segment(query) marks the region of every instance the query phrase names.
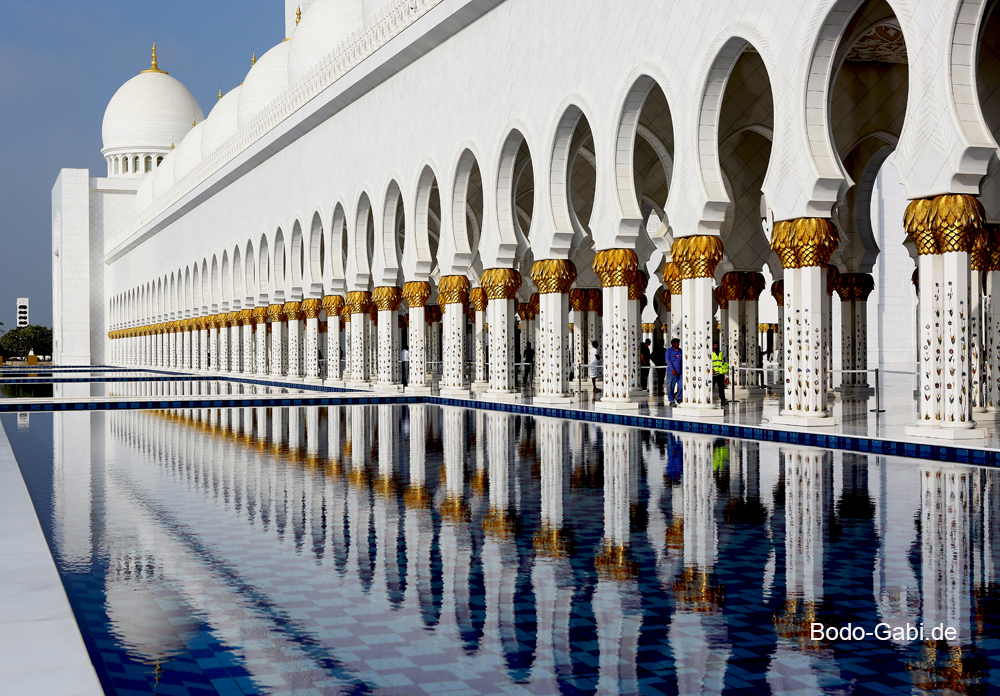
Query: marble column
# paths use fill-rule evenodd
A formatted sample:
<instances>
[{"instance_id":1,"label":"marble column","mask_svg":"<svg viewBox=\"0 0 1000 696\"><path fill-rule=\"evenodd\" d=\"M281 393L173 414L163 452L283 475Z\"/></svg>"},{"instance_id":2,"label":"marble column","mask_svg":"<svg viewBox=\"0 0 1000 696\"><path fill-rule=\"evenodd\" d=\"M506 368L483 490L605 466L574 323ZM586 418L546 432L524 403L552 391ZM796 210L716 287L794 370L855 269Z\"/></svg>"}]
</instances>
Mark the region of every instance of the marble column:
<instances>
[{"instance_id":1,"label":"marble column","mask_svg":"<svg viewBox=\"0 0 1000 696\"><path fill-rule=\"evenodd\" d=\"M252 315L255 322L255 362L254 373L262 376L268 374L268 350L267 345L268 335L268 325L267 321L268 313L268 308L265 306L255 307L252 311Z\"/></svg>"},{"instance_id":2,"label":"marble column","mask_svg":"<svg viewBox=\"0 0 1000 696\"><path fill-rule=\"evenodd\" d=\"M988 385L986 352L986 343L988 339L985 322L985 302L983 296L986 276L988 272L990 261L990 253L989 244L991 236L984 223L970 241L970 294L969 316L970 334L970 375L972 386L971 394L974 417L986 423L987 417Z\"/></svg>"},{"instance_id":3,"label":"marble column","mask_svg":"<svg viewBox=\"0 0 1000 696\"><path fill-rule=\"evenodd\" d=\"M405 389L406 393L427 394L431 393L431 388L427 378L428 347L427 342L426 302L431 293L430 283L423 281L412 281L404 284L403 291L403 296L407 303L409 315L408 336L409 368L408 383Z\"/></svg>"},{"instance_id":4,"label":"marble column","mask_svg":"<svg viewBox=\"0 0 1000 696\"><path fill-rule=\"evenodd\" d=\"M286 302L283 306L283 313L287 322L286 326L284 366L284 374L291 378L301 378L303 373L302 364L303 349L302 342L302 323L305 317L300 302Z\"/></svg>"},{"instance_id":5,"label":"marble column","mask_svg":"<svg viewBox=\"0 0 1000 696\"><path fill-rule=\"evenodd\" d=\"M587 366L589 359L589 344L587 340L587 304L588 290L577 288L570 291L569 295L571 308L573 313L571 326L572 354L572 369L581 386L589 377L589 372Z\"/></svg>"},{"instance_id":6,"label":"marble column","mask_svg":"<svg viewBox=\"0 0 1000 696\"><path fill-rule=\"evenodd\" d=\"M488 322L490 327L489 338L490 345L489 352L490 365L489 374L489 389L485 394L493 400L512 401L519 397L516 389L514 364L515 354L514 348L515 332L514 328L515 306L515 296L521 285L521 276L516 270L501 268L486 269L479 280L487 295Z\"/></svg>"},{"instance_id":7,"label":"marble column","mask_svg":"<svg viewBox=\"0 0 1000 696\"><path fill-rule=\"evenodd\" d=\"M319 316L323 308L322 300L318 298L304 299L301 305L301 310L305 318L304 365L305 378L307 382L317 383L321 381L319 363L320 341L320 325Z\"/></svg>"},{"instance_id":8,"label":"marble column","mask_svg":"<svg viewBox=\"0 0 1000 696\"><path fill-rule=\"evenodd\" d=\"M208 328L208 356L207 369L217 373L220 369L220 362L219 347L220 343L219 330L220 324L219 315L215 314L206 318L206 325Z\"/></svg>"},{"instance_id":9,"label":"marble column","mask_svg":"<svg viewBox=\"0 0 1000 696\"><path fill-rule=\"evenodd\" d=\"M466 276L453 275L442 277L438 283L439 305L443 307L442 333L443 343L443 369L440 390L441 395L467 397L471 394L464 377L465 349L465 322L464 307L466 303L470 284Z\"/></svg>"},{"instance_id":10,"label":"marble column","mask_svg":"<svg viewBox=\"0 0 1000 696\"><path fill-rule=\"evenodd\" d=\"M677 267L682 284L681 307L672 307L682 315L682 328L681 345L683 353L683 400L675 413L716 417L724 415L720 406L715 406L712 381L713 303L713 278L716 266L722 257L722 243L720 238L709 235L695 235L676 239L672 248L672 258Z\"/></svg>"},{"instance_id":11,"label":"marble column","mask_svg":"<svg viewBox=\"0 0 1000 696\"><path fill-rule=\"evenodd\" d=\"M267 310L270 332L270 355L269 374L273 377L286 375L287 363L287 347L286 340L287 326L285 319L284 304L274 303L267 306Z\"/></svg>"},{"instance_id":12,"label":"marble column","mask_svg":"<svg viewBox=\"0 0 1000 696\"><path fill-rule=\"evenodd\" d=\"M439 382L442 372L442 353L443 349L442 332L442 320L443 316L441 306L438 304L429 306L425 312L425 317L428 327L428 368L428 372L437 376Z\"/></svg>"},{"instance_id":13,"label":"marble column","mask_svg":"<svg viewBox=\"0 0 1000 696\"><path fill-rule=\"evenodd\" d=\"M604 389L598 405L601 409L620 410L638 410L638 403L632 399L632 392L629 367L637 351L637 329L631 325L629 296L638 270L638 259L636 253L629 249L610 249L597 252L593 264L594 271L602 281L604 312L602 352Z\"/></svg>"},{"instance_id":14,"label":"marble column","mask_svg":"<svg viewBox=\"0 0 1000 696\"><path fill-rule=\"evenodd\" d=\"M487 359L488 351L486 327L487 323L486 315L487 303L487 297L486 290L481 286L470 290L469 299L470 307L474 314L473 332L474 380L471 388L478 393L489 389L489 382L487 376Z\"/></svg>"},{"instance_id":15,"label":"marble column","mask_svg":"<svg viewBox=\"0 0 1000 696\"><path fill-rule=\"evenodd\" d=\"M345 356L344 365L343 380L345 384L351 380L352 368L352 346L351 315L345 300L345 305L341 315L343 334L344 332L344 350Z\"/></svg>"},{"instance_id":16,"label":"marble column","mask_svg":"<svg viewBox=\"0 0 1000 696\"><path fill-rule=\"evenodd\" d=\"M374 288L373 301L378 313L377 360L377 376L374 387L376 391L398 392L402 390L399 361L400 351L398 312L403 296L400 288L388 286Z\"/></svg>"},{"instance_id":17,"label":"marble column","mask_svg":"<svg viewBox=\"0 0 1000 696\"><path fill-rule=\"evenodd\" d=\"M539 305L540 309L537 354L536 394L535 400L540 403L567 403L573 399L569 393L570 351L568 333L570 300L569 295L570 287L577 277L576 267L571 261L556 259L535 261L531 270L531 276L539 290Z\"/></svg>"},{"instance_id":18,"label":"marble column","mask_svg":"<svg viewBox=\"0 0 1000 696\"><path fill-rule=\"evenodd\" d=\"M974 196L959 194L914 200L908 205L904 218L904 227L916 246L918 256L919 284L919 308L918 421L916 426L905 429L908 435L931 438L964 439L984 436L973 420L970 319L970 253L974 241L983 233L985 213Z\"/></svg>"},{"instance_id":19,"label":"marble column","mask_svg":"<svg viewBox=\"0 0 1000 696\"><path fill-rule=\"evenodd\" d=\"M841 275L836 289L841 301L842 370L861 370L867 368L867 300L874 287L874 280L869 273L846 273ZM842 385L855 388L868 386L867 373L844 373Z\"/></svg>"},{"instance_id":20,"label":"marble column","mask_svg":"<svg viewBox=\"0 0 1000 696\"><path fill-rule=\"evenodd\" d=\"M239 319L240 334L239 339L241 343L240 362L238 366L235 366L239 372L245 375L253 374L255 365L254 344L254 329L255 323L251 308L245 308L240 310Z\"/></svg>"},{"instance_id":21,"label":"marble column","mask_svg":"<svg viewBox=\"0 0 1000 696\"><path fill-rule=\"evenodd\" d=\"M195 320L191 318L184 320L183 347L184 369L189 370L194 369L194 359L193 350L195 342Z\"/></svg>"},{"instance_id":22,"label":"marble column","mask_svg":"<svg viewBox=\"0 0 1000 696\"><path fill-rule=\"evenodd\" d=\"M788 348L785 344L784 337L784 282L782 278L773 282L771 286L771 293L777 305L778 311L778 322L777 331L775 332L773 345L774 353L777 357L776 361L783 374L784 360L785 353Z\"/></svg>"},{"instance_id":23,"label":"marble column","mask_svg":"<svg viewBox=\"0 0 1000 696\"><path fill-rule=\"evenodd\" d=\"M683 291L683 282L680 276L680 272L676 264L672 262L666 262L663 274L663 281L669 292L669 301L668 308L670 312L670 319L668 335L668 339L677 338L682 339ZM669 345L669 339L666 344Z\"/></svg>"},{"instance_id":24,"label":"marble column","mask_svg":"<svg viewBox=\"0 0 1000 696\"><path fill-rule=\"evenodd\" d=\"M196 356L197 362L194 368L200 371L207 371L209 368L209 316L204 314L197 318L197 339Z\"/></svg>"},{"instance_id":25,"label":"marble column","mask_svg":"<svg viewBox=\"0 0 1000 696\"><path fill-rule=\"evenodd\" d=\"M331 385L338 386L342 385L341 358L340 318L344 310L344 298L338 295L328 295L323 298L322 305L327 314L326 355L327 364L326 377L326 383Z\"/></svg>"},{"instance_id":26,"label":"marble column","mask_svg":"<svg viewBox=\"0 0 1000 696\"><path fill-rule=\"evenodd\" d=\"M354 291L347 294L346 305L351 315L350 356L351 369L350 384L351 388L368 388L370 361L368 345L368 330L366 316L370 307L370 294L366 291Z\"/></svg>"},{"instance_id":27,"label":"marble column","mask_svg":"<svg viewBox=\"0 0 1000 696\"><path fill-rule=\"evenodd\" d=\"M772 248L780 258L783 266L785 323L784 335L790 338L785 346L784 381L785 386L784 407L779 416L772 418L772 422L810 427L836 425L836 420L827 407L827 375L823 336L823 310L826 299L827 267L830 257L838 245L838 234L830 221L822 218L802 218L775 223L771 239Z\"/></svg>"},{"instance_id":28,"label":"marble column","mask_svg":"<svg viewBox=\"0 0 1000 696\"><path fill-rule=\"evenodd\" d=\"M983 310L985 339L984 343L986 372L985 380L986 413L993 414L990 418L997 418L1000 413L1000 226L987 224L989 260L986 272L985 291Z\"/></svg>"}]
</instances>

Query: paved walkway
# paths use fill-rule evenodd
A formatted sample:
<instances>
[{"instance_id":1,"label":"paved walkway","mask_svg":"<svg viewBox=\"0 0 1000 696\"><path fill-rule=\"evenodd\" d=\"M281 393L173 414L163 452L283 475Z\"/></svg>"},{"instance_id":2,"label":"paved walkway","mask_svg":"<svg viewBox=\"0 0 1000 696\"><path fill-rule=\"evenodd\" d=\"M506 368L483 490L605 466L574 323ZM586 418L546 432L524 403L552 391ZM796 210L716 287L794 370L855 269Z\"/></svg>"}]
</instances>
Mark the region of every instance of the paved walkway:
<instances>
[{"instance_id":1,"label":"paved walkway","mask_svg":"<svg viewBox=\"0 0 1000 696\"><path fill-rule=\"evenodd\" d=\"M103 693L85 646L11 448L4 428L0 425L0 693L15 695L97 696Z\"/></svg>"}]
</instances>

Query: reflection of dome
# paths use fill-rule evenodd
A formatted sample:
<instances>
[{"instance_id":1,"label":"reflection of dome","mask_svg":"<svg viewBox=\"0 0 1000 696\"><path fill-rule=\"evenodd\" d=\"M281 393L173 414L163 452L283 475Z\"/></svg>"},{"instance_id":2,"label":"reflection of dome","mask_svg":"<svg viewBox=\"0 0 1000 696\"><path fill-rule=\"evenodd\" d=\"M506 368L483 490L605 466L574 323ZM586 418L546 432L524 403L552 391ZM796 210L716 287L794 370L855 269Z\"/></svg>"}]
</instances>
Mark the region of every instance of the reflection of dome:
<instances>
[{"instance_id":1,"label":"reflection of dome","mask_svg":"<svg viewBox=\"0 0 1000 696\"><path fill-rule=\"evenodd\" d=\"M287 63L289 47L292 42L282 42L271 49L258 60L247 76L240 92L237 113L239 126L242 127L249 122L288 87L288 70Z\"/></svg>"},{"instance_id":2,"label":"reflection of dome","mask_svg":"<svg viewBox=\"0 0 1000 696\"><path fill-rule=\"evenodd\" d=\"M161 152L168 151L172 144L180 143L192 126L192 121L201 121L204 117L197 100L182 83L157 68L155 46L152 67L129 80L116 92L107 106L102 127L104 153L110 151Z\"/></svg>"},{"instance_id":3,"label":"reflection of dome","mask_svg":"<svg viewBox=\"0 0 1000 696\"><path fill-rule=\"evenodd\" d=\"M164 659L186 650L186 646L180 634L197 630L198 622L187 612L180 612L175 618L168 617L159 607L152 592L157 589L155 580L126 582L109 578L105 590L107 612L112 632L132 655L150 662Z\"/></svg>"},{"instance_id":4,"label":"reflection of dome","mask_svg":"<svg viewBox=\"0 0 1000 696\"><path fill-rule=\"evenodd\" d=\"M294 34L288 56L288 74L289 84L293 84L304 76L354 32L362 28L362 18L357 9L357 0L317 0L302 14L302 19Z\"/></svg>"},{"instance_id":5,"label":"reflection of dome","mask_svg":"<svg viewBox=\"0 0 1000 696\"><path fill-rule=\"evenodd\" d=\"M220 145L234 133L238 127L237 110L242 86L238 86L222 97L211 111L205 123L204 132L201 137L201 152L202 160L206 158Z\"/></svg>"}]
</instances>

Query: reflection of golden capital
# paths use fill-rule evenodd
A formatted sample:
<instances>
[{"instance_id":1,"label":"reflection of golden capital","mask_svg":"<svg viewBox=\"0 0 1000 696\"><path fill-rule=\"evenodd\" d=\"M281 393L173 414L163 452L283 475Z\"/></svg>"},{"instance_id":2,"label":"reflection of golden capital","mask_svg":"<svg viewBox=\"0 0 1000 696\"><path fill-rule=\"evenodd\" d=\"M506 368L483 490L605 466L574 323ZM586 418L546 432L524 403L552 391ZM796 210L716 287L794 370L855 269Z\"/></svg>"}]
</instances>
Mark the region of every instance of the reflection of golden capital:
<instances>
[{"instance_id":1,"label":"reflection of golden capital","mask_svg":"<svg viewBox=\"0 0 1000 696\"><path fill-rule=\"evenodd\" d=\"M577 275L575 266L571 261L558 259L548 259L535 262L532 266L530 274L532 279L538 287L539 294L550 294L555 293L564 294L568 292Z\"/></svg>"},{"instance_id":2,"label":"reflection of golden capital","mask_svg":"<svg viewBox=\"0 0 1000 696\"><path fill-rule=\"evenodd\" d=\"M352 291L347 294L346 305L350 314L363 314L367 313L370 305L370 296L368 292L364 291Z\"/></svg>"},{"instance_id":3,"label":"reflection of golden capital","mask_svg":"<svg viewBox=\"0 0 1000 696\"><path fill-rule=\"evenodd\" d=\"M652 333L655 331L656 327L655 323L642 323L642 333Z\"/></svg>"},{"instance_id":4,"label":"reflection of golden capital","mask_svg":"<svg viewBox=\"0 0 1000 696\"><path fill-rule=\"evenodd\" d=\"M302 301L301 306L302 313L306 319L317 319L323 308L322 301L317 298L310 298Z\"/></svg>"},{"instance_id":5,"label":"reflection of golden capital","mask_svg":"<svg viewBox=\"0 0 1000 696\"><path fill-rule=\"evenodd\" d=\"M815 641L811 639L810 626L815 621L817 614L817 608L816 603L804 600L789 595L786 599L782 612L773 616L776 634L783 639L796 644L801 650L815 650L823 647L825 641Z\"/></svg>"},{"instance_id":6,"label":"reflection of golden capital","mask_svg":"<svg viewBox=\"0 0 1000 696\"><path fill-rule=\"evenodd\" d=\"M714 581L705 568L686 566L682 574L675 582L673 587L674 595L678 608L701 613L714 612L720 609L725 601L725 588Z\"/></svg>"},{"instance_id":7,"label":"reflection of golden capital","mask_svg":"<svg viewBox=\"0 0 1000 696\"><path fill-rule=\"evenodd\" d=\"M284 318L284 308L282 304L269 304L266 309L268 321L272 322L281 322Z\"/></svg>"},{"instance_id":8,"label":"reflection of golden capital","mask_svg":"<svg viewBox=\"0 0 1000 696\"><path fill-rule=\"evenodd\" d=\"M610 542L605 542L604 546L595 559L595 564L598 575L615 580L628 580L638 577L639 571L639 565L634 559L628 547Z\"/></svg>"},{"instance_id":9,"label":"reflection of golden capital","mask_svg":"<svg viewBox=\"0 0 1000 696\"><path fill-rule=\"evenodd\" d=\"M327 295L322 300L322 307L326 310L328 317L340 316L345 306L345 302L343 297L338 295Z\"/></svg>"},{"instance_id":10,"label":"reflection of golden capital","mask_svg":"<svg viewBox=\"0 0 1000 696\"><path fill-rule=\"evenodd\" d=\"M709 278L713 277L717 264L722 260L723 246L720 237L712 235L695 235L676 239L673 244L671 252L673 262L677 267L681 279Z\"/></svg>"},{"instance_id":11,"label":"reflection of golden capital","mask_svg":"<svg viewBox=\"0 0 1000 696\"><path fill-rule=\"evenodd\" d=\"M442 518L451 522L458 524L467 520L470 512L469 508L462 497L452 495L448 494L439 509Z\"/></svg>"},{"instance_id":12,"label":"reflection of golden capital","mask_svg":"<svg viewBox=\"0 0 1000 696\"><path fill-rule=\"evenodd\" d=\"M402 289L391 286L381 286L375 288L372 297L374 305L378 311L397 311L402 300Z\"/></svg>"},{"instance_id":13,"label":"reflection of golden capital","mask_svg":"<svg viewBox=\"0 0 1000 696\"><path fill-rule=\"evenodd\" d=\"M441 277L438 283L438 291L439 305L460 304L465 304L470 284L469 279L463 275L450 275Z\"/></svg>"},{"instance_id":14,"label":"reflection of golden capital","mask_svg":"<svg viewBox=\"0 0 1000 696\"><path fill-rule=\"evenodd\" d=\"M415 281L404 283L402 294L407 303L410 308L424 307L431 294L431 288L429 282Z\"/></svg>"},{"instance_id":15,"label":"reflection of golden capital","mask_svg":"<svg viewBox=\"0 0 1000 696\"><path fill-rule=\"evenodd\" d=\"M587 290L578 288L570 291L570 304L573 311L580 312L586 311L587 301Z\"/></svg>"},{"instance_id":16,"label":"reflection of golden capital","mask_svg":"<svg viewBox=\"0 0 1000 696\"><path fill-rule=\"evenodd\" d=\"M784 287L783 280L780 279L773 282L771 286L771 294L779 307L783 306Z\"/></svg>"},{"instance_id":17,"label":"reflection of golden capital","mask_svg":"<svg viewBox=\"0 0 1000 696\"><path fill-rule=\"evenodd\" d=\"M503 539L509 539L513 537L517 527L517 520L515 516L507 510L491 507L483 518L482 525L483 530L487 535Z\"/></svg>"},{"instance_id":18,"label":"reflection of golden capital","mask_svg":"<svg viewBox=\"0 0 1000 696\"><path fill-rule=\"evenodd\" d=\"M485 312L487 307L487 297L485 289L481 287L473 288L469 291L469 301L475 312Z\"/></svg>"},{"instance_id":19,"label":"reflection of golden capital","mask_svg":"<svg viewBox=\"0 0 1000 696\"><path fill-rule=\"evenodd\" d=\"M682 281L679 269L676 264L672 262L665 263L663 274L663 281L667 286L671 295L682 295Z\"/></svg>"},{"instance_id":20,"label":"reflection of golden capital","mask_svg":"<svg viewBox=\"0 0 1000 696\"><path fill-rule=\"evenodd\" d=\"M481 286L485 289L489 300L512 299L521 286L521 276L517 270L504 268L494 268L483 271L480 280Z\"/></svg>"},{"instance_id":21,"label":"reflection of golden capital","mask_svg":"<svg viewBox=\"0 0 1000 696\"><path fill-rule=\"evenodd\" d=\"M914 242L919 255L938 254L961 251L969 252L973 241L980 233L984 224L985 212L977 199L973 196L965 194L943 195L932 198L914 200L908 205L904 215L904 228Z\"/></svg>"},{"instance_id":22,"label":"reflection of golden capital","mask_svg":"<svg viewBox=\"0 0 1000 696\"><path fill-rule=\"evenodd\" d=\"M415 485L411 484L406 490L403 497L405 506L409 509L427 509L430 505L430 494L426 487L419 485Z\"/></svg>"},{"instance_id":23,"label":"reflection of golden capital","mask_svg":"<svg viewBox=\"0 0 1000 696\"><path fill-rule=\"evenodd\" d=\"M545 557L567 557L573 546L572 535L565 529L553 527L543 523L542 528L533 536L533 545L537 555Z\"/></svg>"},{"instance_id":24,"label":"reflection of golden capital","mask_svg":"<svg viewBox=\"0 0 1000 696\"><path fill-rule=\"evenodd\" d=\"M836 229L829 220L822 218L800 218L775 223L771 238L771 248L780 257L783 268L826 267L833 253L838 247L839 239Z\"/></svg>"},{"instance_id":25,"label":"reflection of golden capital","mask_svg":"<svg viewBox=\"0 0 1000 696\"><path fill-rule=\"evenodd\" d=\"M634 276L638 268L638 259L635 251L628 249L609 249L596 252L592 267L601 280L603 287L631 287L635 281Z\"/></svg>"}]
</instances>

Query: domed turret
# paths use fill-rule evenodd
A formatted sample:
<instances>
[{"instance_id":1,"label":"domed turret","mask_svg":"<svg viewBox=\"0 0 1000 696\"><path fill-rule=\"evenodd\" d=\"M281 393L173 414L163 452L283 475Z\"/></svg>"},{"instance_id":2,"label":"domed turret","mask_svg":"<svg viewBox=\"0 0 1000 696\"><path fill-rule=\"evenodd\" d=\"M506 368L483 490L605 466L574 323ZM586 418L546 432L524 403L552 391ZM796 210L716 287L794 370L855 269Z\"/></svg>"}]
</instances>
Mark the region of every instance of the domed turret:
<instances>
[{"instance_id":1,"label":"domed turret","mask_svg":"<svg viewBox=\"0 0 1000 696\"><path fill-rule=\"evenodd\" d=\"M210 113L205 123L205 131L201 139L201 145L202 159L206 158L238 129L237 109L242 86L238 86L220 99Z\"/></svg>"},{"instance_id":2,"label":"domed turret","mask_svg":"<svg viewBox=\"0 0 1000 696\"><path fill-rule=\"evenodd\" d=\"M237 113L239 127L243 127L288 88L288 72L287 63L289 47L294 41L278 43L258 60L257 60L244 81L239 97Z\"/></svg>"},{"instance_id":3,"label":"domed turret","mask_svg":"<svg viewBox=\"0 0 1000 696\"><path fill-rule=\"evenodd\" d=\"M151 67L128 81L115 93L107 107L102 125L103 143L102 153L108 163L108 176L124 176L141 175L152 171L173 146L180 143L195 124L205 119L196 99L183 84L158 67L155 44L152 53Z\"/></svg>"},{"instance_id":4,"label":"domed turret","mask_svg":"<svg viewBox=\"0 0 1000 696\"><path fill-rule=\"evenodd\" d=\"M288 56L288 83L293 85L339 46L354 32L362 29L362 8L360 0L316 0L302 15L301 21L295 30Z\"/></svg>"}]
</instances>

